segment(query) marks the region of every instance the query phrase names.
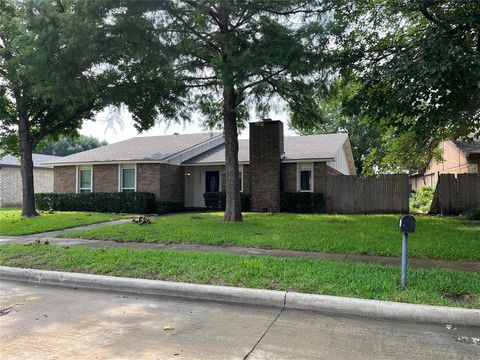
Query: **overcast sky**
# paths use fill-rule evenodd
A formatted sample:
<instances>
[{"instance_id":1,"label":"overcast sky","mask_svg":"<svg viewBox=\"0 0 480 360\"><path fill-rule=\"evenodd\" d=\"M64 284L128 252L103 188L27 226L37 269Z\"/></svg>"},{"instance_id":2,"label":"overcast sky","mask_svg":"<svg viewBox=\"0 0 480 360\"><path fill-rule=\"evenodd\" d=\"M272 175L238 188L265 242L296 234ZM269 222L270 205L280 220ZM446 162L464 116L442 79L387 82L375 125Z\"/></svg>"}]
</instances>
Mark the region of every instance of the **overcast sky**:
<instances>
[{"instance_id":1,"label":"overcast sky","mask_svg":"<svg viewBox=\"0 0 480 360\"><path fill-rule=\"evenodd\" d=\"M95 137L101 140L105 140L109 143L113 143L134 137L139 136L166 135L171 135L175 133L185 134L192 133L204 132L208 130L203 129L198 119L193 120L192 123L185 125L175 124L168 127L164 124L159 124L147 131L139 134L133 125L134 123L130 115L127 113L122 116L120 121L115 122L112 128L109 124L105 111L97 116L97 121L86 121L79 133ZM287 129L287 115L283 112L271 114L271 118L275 120L283 120L285 128L285 135L289 136L296 135L295 131ZM248 127L240 134L240 138L248 138Z\"/></svg>"}]
</instances>

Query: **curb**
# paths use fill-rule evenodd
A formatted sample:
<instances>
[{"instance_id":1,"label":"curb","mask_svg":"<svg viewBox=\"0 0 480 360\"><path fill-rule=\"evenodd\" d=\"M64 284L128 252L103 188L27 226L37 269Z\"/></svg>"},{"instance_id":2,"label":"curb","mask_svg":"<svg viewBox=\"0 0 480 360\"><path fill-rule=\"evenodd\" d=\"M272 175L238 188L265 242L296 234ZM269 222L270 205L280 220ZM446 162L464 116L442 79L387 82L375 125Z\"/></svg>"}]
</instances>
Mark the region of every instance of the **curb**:
<instances>
[{"instance_id":1,"label":"curb","mask_svg":"<svg viewBox=\"0 0 480 360\"><path fill-rule=\"evenodd\" d=\"M206 300L242 304L269 306L290 309L314 311L339 315L359 316L380 319L407 321L443 324L454 324L468 326L480 326L480 309L469 309L400 303L385 301L300 293L281 291L195 284L155 280L151 280L87 274L30 269L16 268L0 266L0 280L9 280L50 285L55 285L73 288L80 288L177 297L200 300Z\"/></svg>"}]
</instances>

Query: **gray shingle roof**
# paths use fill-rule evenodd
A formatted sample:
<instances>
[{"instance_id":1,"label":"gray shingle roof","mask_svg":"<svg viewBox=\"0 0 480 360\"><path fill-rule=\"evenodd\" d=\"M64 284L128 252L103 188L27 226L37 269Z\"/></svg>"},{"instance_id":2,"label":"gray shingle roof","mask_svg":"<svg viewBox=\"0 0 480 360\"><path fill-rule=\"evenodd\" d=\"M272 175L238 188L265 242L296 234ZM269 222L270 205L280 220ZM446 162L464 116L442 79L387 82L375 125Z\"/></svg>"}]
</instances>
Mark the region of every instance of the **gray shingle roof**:
<instances>
[{"instance_id":1,"label":"gray shingle roof","mask_svg":"<svg viewBox=\"0 0 480 360\"><path fill-rule=\"evenodd\" d=\"M480 153L480 139L476 139L471 142L458 141L454 141L458 148L459 148L464 152L467 154L476 154Z\"/></svg>"},{"instance_id":2,"label":"gray shingle roof","mask_svg":"<svg viewBox=\"0 0 480 360\"><path fill-rule=\"evenodd\" d=\"M295 160L320 159L332 159L348 138L348 134L344 133L337 133L333 134L328 134L301 136L284 137L284 146L285 156L284 161ZM223 144L184 162L183 164L196 164L225 163L225 148ZM239 162L249 162L249 140L239 140L239 155L238 153Z\"/></svg>"},{"instance_id":3,"label":"gray shingle roof","mask_svg":"<svg viewBox=\"0 0 480 360\"><path fill-rule=\"evenodd\" d=\"M49 155L39 154L34 153L32 156L34 167L48 168L52 168L52 166L45 163L61 159L61 157ZM7 155L0 158L0 166L9 166L20 167L20 159L14 156Z\"/></svg>"},{"instance_id":4,"label":"gray shingle roof","mask_svg":"<svg viewBox=\"0 0 480 360\"><path fill-rule=\"evenodd\" d=\"M57 161L52 162L52 164L83 163L117 161L134 161L138 160L149 161L160 161L178 153L222 135L222 133L208 133L186 134L159 136L137 137L116 143L111 144L64 157Z\"/></svg>"}]
</instances>

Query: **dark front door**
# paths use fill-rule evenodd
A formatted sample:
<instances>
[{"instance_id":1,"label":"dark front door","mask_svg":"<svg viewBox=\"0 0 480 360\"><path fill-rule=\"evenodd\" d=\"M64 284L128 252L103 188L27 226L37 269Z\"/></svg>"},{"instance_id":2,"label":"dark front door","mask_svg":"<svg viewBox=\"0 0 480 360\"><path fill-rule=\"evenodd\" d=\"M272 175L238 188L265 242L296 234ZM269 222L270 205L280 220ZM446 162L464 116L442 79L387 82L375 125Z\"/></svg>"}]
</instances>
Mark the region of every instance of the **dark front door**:
<instances>
[{"instance_id":1,"label":"dark front door","mask_svg":"<svg viewBox=\"0 0 480 360\"><path fill-rule=\"evenodd\" d=\"M219 175L219 171L206 171L205 174L205 192L218 192L219 190L219 183L220 179Z\"/></svg>"}]
</instances>

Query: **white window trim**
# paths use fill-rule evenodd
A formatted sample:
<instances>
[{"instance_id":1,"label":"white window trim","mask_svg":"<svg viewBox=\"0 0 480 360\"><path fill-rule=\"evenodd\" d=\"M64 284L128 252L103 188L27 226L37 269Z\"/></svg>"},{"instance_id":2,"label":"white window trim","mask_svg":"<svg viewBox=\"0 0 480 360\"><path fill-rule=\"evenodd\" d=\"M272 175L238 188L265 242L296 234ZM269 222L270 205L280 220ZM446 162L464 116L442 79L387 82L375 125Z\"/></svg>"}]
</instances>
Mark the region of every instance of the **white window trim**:
<instances>
[{"instance_id":1,"label":"white window trim","mask_svg":"<svg viewBox=\"0 0 480 360\"><path fill-rule=\"evenodd\" d=\"M123 192L124 189L126 189L131 190L132 188L123 188L123 169L134 169L135 174L134 177L134 189L133 187L134 192L137 192L137 163L133 164L119 164L118 167L118 192Z\"/></svg>"},{"instance_id":2,"label":"white window trim","mask_svg":"<svg viewBox=\"0 0 480 360\"><path fill-rule=\"evenodd\" d=\"M314 163L297 163L297 191L300 192L314 192ZM301 177L300 175L301 171L311 171L311 189L309 190L301 190Z\"/></svg>"},{"instance_id":3,"label":"white window trim","mask_svg":"<svg viewBox=\"0 0 480 360\"><path fill-rule=\"evenodd\" d=\"M243 192L244 190L244 173L243 169L244 171L243 165L239 165L239 171L241 175L240 192Z\"/></svg>"},{"instance_id":4,"label":"white window trim","mask_svg":"<svg viewBox=\"0 0 480 360\"><path fill-rule=\"evenodd\" d=\"M223 190L222 185L223 179L222 172L221 170L217 171L219 172L219 192L222 192ZM212 170L215 171L217 170Z\"/></svg>"},{"instance_id":5,"label":"white window trim","mask_svg":"<svg viewBox=\"0 0 480 360\"><path fill-rule=\"evenodd\" d=\"M90 193L93 193L93 165L83 165L79 166L76 166L76 192L81 194L81 190L90 190ZM90 188L80 188L81 184L80 178L81 170L90 170Z\"/></svg>"}]
</instances>

